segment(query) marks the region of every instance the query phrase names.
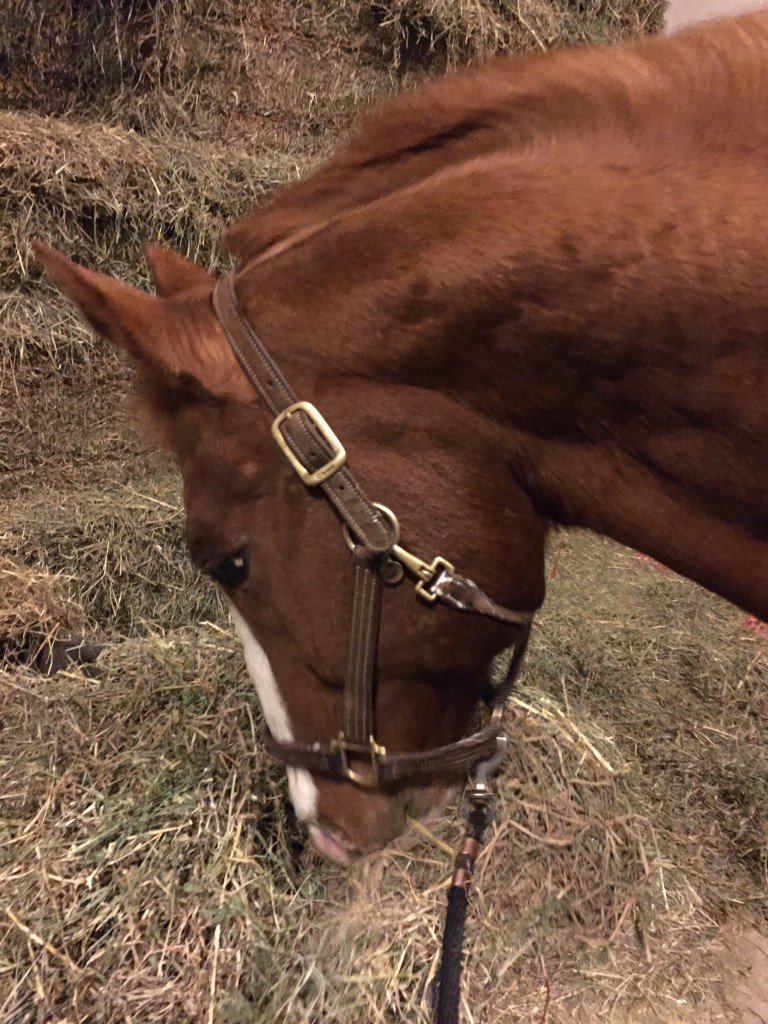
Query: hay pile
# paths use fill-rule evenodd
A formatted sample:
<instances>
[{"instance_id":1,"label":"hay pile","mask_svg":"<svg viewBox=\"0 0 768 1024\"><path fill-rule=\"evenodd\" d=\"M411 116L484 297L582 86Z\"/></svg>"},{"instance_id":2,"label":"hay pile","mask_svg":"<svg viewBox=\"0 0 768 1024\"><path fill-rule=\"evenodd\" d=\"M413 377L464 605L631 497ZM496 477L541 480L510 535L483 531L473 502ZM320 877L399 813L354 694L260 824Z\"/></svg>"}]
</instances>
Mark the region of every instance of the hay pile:
<instances>
[{"instance_id":1,"label":"hay pile","mask_svg":"<svg viewBox=\"0 0 768 1024\"><path fill-rule=\"evenodd\" d=\"M457 830L454 817L347 872L315 861L284 803L282 773L264 763L258 741L259 711L218 596L186 563L177 474L132 427L129 371L86 332L28 262L27 237L41 234L87 264L143 282L142 244L163 239L209 263L221 225L307 167L330 145L360 100L499 45L523 48L618 36L652 26L659 10L650 0L587 3L386 0L380 3L229 0L59 4L9 0L0 31L0 395L0 695L0 1020L214 1024L427 1022L426 991L433 968L444 890ZM652 1005L662 1021L698 1020L722 973L709 945L723 920L764 922L768 914L766 696L768 646L726 605L598 540L581 538L563 550L522 692L508 719L516 744L500 792L499 828L481 865L472 916L467 994L475 1022L540 1023L547 979L552 991L548 1024L594 1020ZM107 645L89 674L75 664L47 678L24 652L29 638L81 635Z\"/></svg>"},{"instance_id":2,"label":"hay pile","mask_svg":"<svg viewBox=\"0 0 768 1024\"><path fill-rule=\"evenodd\" d=\"M559 46L617 41L660 29L663 5L654 0L612 4L597 2L583 4L551 3L546 0L501 0L492 4L482 0L384 0L371 6L377 40L398 67L434 62L448 67L502 50L521 52L532 50L545 51ZM365 5L348 0L347 7L360 11Z\"/></svg>"},{"instance_id":3,"label":"hay pile","mask_svg":"<svg viewBox=\"0 0 768 1024\"><path fill-rule=\"evenodd\" d=\"M80 608L67 590L67 581L60 576L19 565L3 554L0 558L0 668L9 668L21 663L40 663L51 650L59 639L66 639L84 631L84 617Z\"/></svg>"},{"instance_id":4,"label":"hay pile","mask_svg":"<svg viewBox=\"0 0 768 1024\"><path fill-rule=\"evenodd\" d=\"M0 100L5 106L59 115L70 112L91 122L97 116L146 133L169 128L200 138L238 134L305 152L316 149L325 135L343 130L359 103L390 87L390 77L438 71L463 60L480 58L504 48L518 52L580 42L606 42L660 27L661 0L592 0L577 4L544 0L294 0L289 5L278 0L138 0L7 0L0 26Z\"/></svg>"},{"instance_id":5,"label":"hay pile","mask_svg":"<svg viewBox=\"0 0 768 1024\"><path fill-rule=\"evenodd\" d=\"M42 117L29 112L0 111L0 180L3 184L0 242L0 295L6 323L15 325L0 356L5 375L12 368L66 363L82 358L90 340L67 305L42 281L39 270L31 261L29 239L36 234L94 268L107 267L114 273L146 284L142 251L148 240L176 244L201 263L211 265L216 241L225 223L249 208L279 183L297 174L296 160L285 154L260 152L257 158L241 150L220 151L216 146L160 135L150 139L116 126Z\"/></svg>"},{"instance_id":6,"label":"hay pile","mask_svg":"<svg viewBox=\"0 0 768 1024\"><path fill-rule=\"evenodd\" d=\"M257 159L242 150L226 151L205 142L193 145L179 137L159 135L148 138L114 125L81 123L68 119L49 119L31 113L0 112L0 172L4 188L3 216L9 228L0 251L1 280L4 287L18 285L27 279L29 252L27 244L31 228L86 261L113 266L115 273L135 273L147 238L169 243L182 239L187 253L202 263L210 262L214 243L225 222L253 205L278 183L297 173L296 162L287 155L261 151Z\"/></svg>"},{"instance_id":7,"label":"hay pile","mask_svg":"<svg viewBox=\"0 0 768 1024\"><path fill-rule=\"evenodd\" d=\"M357 103L386 85L387 71L359 60L365 40L357 24L368 5L318 4L305 0L285 4L277 0L134 0L130 2L100 0L6 0L0 28L0 98L9 109L33 109L45 114L70 114L92 123L97 117L146 134L171 130L197 139L242 136L262 145L278 143L281 150L313 151L326 130L339 130L347 123Z\"/></svg>"},{"instance_id":8,"label":"hay pile","mask_svg":"<svg viewBox=\"0 0 768 1024\"><path fill-rule=\"evenodd\" d=\"M346 872L314 860L284 803L282 773L264 763L258 741L259 718L232 632L209 624L113 645L100 656L97 681L70 670L46 681L24 668L0 679L4 699L0 762L5 791L0 870L1 1019L29 1021L42 1009L50 1019L173 1022L428 1022L427 991L435 960L444 893L458 831L453 816ZM756 920L766 916L768 789L766 736L768 647L743 630L732 609L689 585L639 564L614 545L583 537L568 550L532 655L526 684L508 714L513 751L501 784L498 826L481 863L471 918L466 996L475 1021L539 1022L548 982L553 993L548 1022L606 1019L612 1007L677 1005L675 1020L694 1021L723 968L706 954L719 923L736 907ZM585 587L596 600L587 624L582 613Z\"/></svg>"},{"instance_id":9,"label":"hay pile","mask_svg":"<svg viewBox=\"0 0 768 1024\"><path fill-rule=\"evenodd\" d=\"M160 626L173 629L193 621L222 618L222 606L218 592L204 582L185 556L183 512L179 506L180 483L175 475L163 467L154 480L145 480L141 491L134 484L107 480L100 473L98 481L86 483L74 493L62 495L53 508L50 491L39 495L25 493L21 499L9 503L4 524L3 548L13 559L46 566L71 578L76 574L79 600L91 622L98 623L101 630L117 637L143 634ZM114 474L124 472L123 462L109 463Z\"/></svg>"}]
</instances>

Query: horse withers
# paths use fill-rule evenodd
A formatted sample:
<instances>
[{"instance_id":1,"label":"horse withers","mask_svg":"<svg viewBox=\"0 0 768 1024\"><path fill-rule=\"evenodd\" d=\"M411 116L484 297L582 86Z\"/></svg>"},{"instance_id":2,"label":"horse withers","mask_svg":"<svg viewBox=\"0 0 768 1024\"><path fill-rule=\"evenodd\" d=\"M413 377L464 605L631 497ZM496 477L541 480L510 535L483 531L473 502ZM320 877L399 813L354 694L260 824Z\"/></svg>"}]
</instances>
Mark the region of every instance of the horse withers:
<instances>
[{"instance_id":1,"label":"horse withers","mask_svg":"<svg viewBox=\"0 0 768 1024\"><path fill-rule=\"evenodd\" d=\"M156 296L81 268L42 244L36 250L49 273L98 331L128 352L140 367L140 386L182 469L190 556L225 587L274 745L288 759L292 799L319 848L339 860L379 847L403 831L407 815L426 815L439 806L456 773L432 752L466 743L493 653L526 635L526 621L544 597L544 543L550 524L581 525L632 546L765 619L768 615L768 237L763 229L768 207L768 15L756 14L621 48L574 50L496 62L437 81L385 104L326 166L229 230L228 243L239 264L226 292L209 273L172 253L150 247ZM460 605L483 601L467 588L457 606L432 598L452 580L471 584L496 614L465 614ZM423 560L421 602L406 581L414 572L395 555L394 541ZM339 736L371 727L371 750ZM386 534L388 518L375 502L395 512L400 532ZM253 333L258 337L251 352L237 350ZM301 400L283 408L274 393ZM403 764L434 768L408 775ZM361 699L349 700L350 678Z\"/></svg>"}]
</instances>

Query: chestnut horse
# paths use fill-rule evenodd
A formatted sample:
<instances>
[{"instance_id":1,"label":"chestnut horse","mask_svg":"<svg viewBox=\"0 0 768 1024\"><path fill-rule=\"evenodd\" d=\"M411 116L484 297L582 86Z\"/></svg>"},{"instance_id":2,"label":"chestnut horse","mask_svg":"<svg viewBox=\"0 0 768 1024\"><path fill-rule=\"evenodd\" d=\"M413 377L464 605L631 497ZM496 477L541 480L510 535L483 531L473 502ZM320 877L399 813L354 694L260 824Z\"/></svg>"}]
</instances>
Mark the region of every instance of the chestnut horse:
<instances>
[{"instance_id":1,"label":"chestnut horse","mask_svg":"<svg viewBox=\"0 0 768 1024\"><path fill-rule=\"evenodd\" d=\"M522 611L536 609L544 597L544 544L551 523L586 527L638 549L762 618L768 615L768 17L760 13L621 48L574 50L496 62L436 82L385 104L327 165L230 230L236 302L301 398L312 400L345 443L350 467L369 495L397 511L403 536L420 554L446 556L499 604ZM141 386L182 468L190 557L224 585L271 733L280 741L324 745L340 731L351 570L337 517L294 473L270 434L268 413L241 369L211 302L215 278L177 255L151 247L157 295L149 295L75 265L53 249L36 246L48 272L99 332L129 352L141 368ZM469 731L489 658L518 634L499 621L417 603L409 586L385 591L376 696L376 736L392 751L419 751L454 742ZM324 773L292 768L291 798L319 848L340 859L379 847L402 831L406 819L439 805L449 781L441 778L369 791Z\"/></svg>"}]
</instances>

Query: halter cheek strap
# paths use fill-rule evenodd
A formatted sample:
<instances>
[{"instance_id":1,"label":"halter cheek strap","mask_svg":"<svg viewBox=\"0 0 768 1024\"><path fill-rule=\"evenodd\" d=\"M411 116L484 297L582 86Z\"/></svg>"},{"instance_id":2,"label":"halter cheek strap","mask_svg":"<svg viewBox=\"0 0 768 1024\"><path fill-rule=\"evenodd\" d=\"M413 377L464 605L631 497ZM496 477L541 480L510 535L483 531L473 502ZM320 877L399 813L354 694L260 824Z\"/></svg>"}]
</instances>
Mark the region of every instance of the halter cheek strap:
<instances>
[{"instance_id":1,"label":"halter cheek strap","mask_svg":"<svg viewBox=\"0 0 768 1024\"><path fill-rule=\"evenodd\" d=\"M428 562L400 545L398 518L387 507L371 501L348 470L345 447L313 404L299 400L246 318L237 301L232 274L218 280L213 293L213 306L240 366L273 415L272 436L306 487L319 487L342 520L343 534L353 559L353 597L344 692L343 725L337 737L328 744L283 744L267 733L266 749L272 756L290 766L343 777L361 787L373 789L427 778L459 775L498 755L507 742L494 712L490 724L470 736L443 747L408 753L388 753L375 739L375 680L382 595L385 584L398 585L407 575L413 578L417 595L426 603L441 603L450 608L479 615L522 629L504 682L487 701L496 708L512 688L526 647L534 612L511 610L494 601L472 580L456 572L454 566L440 555Z\"/></svg>"}]
</instances>

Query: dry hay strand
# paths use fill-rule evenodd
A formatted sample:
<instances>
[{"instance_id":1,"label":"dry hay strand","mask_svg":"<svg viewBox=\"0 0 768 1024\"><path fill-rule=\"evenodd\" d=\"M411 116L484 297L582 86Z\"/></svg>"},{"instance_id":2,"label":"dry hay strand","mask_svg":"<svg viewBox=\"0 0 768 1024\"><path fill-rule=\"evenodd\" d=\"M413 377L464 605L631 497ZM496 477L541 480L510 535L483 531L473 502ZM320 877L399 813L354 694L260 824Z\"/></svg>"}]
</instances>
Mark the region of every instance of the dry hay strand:
<instances>
[{"instance_id":1,"label":"dry hay strand","mask_svg":"<svg viewBox=\"0 0 768 1024\"><path fill-rule=\"evenodd\" d=\"M208 625L118 645L102 654L98 682L72 672L44 681L18 670L3 704L0 763L6 797L0 844L0 904L13 912L0 930L0 964L7 1019L26 1020L33 1013L108 1024L126 1021L260 1022L366 1024L400 1021L428 1024L428 984L434 975L446 884L459 831L455 813L347 871L316 862L284 805L281 774L261 759L258 712L230 629ZM719 970L707 954L720 922L738 906L768 920L765 873L745 820L765 823L765 805L754 805L765 771L766 645L741 633L728 606L675 579L661 577L612 545L581 538L569 548L526 677L507 718L513 749L500 783L497 823L480 863L471 914L464 995L467 1020L540 1024L547 978L553 994L547 1024L564 1024L586 999L600 1020L622 1006L694 1006L711 992ZM584 621L584 587L595 593L594 614ZM741 784L742 793L724 794L725 778ZM694 624L687 644L678 639L688 619ZM674 626L660 628L665 609Z\"/></svg>"},{"instance_id":2,"label":"dry hay strand","mask_svg":"<svg viewBox=\"0 0 768 1024\"><path fill-rule=\"evenodd\" d=\"M188 560L184 534L184 518L176 475L156 466L153 479L145 480L142 489L108 479L122 475L122 467L111 464L72 493L62 494L44 489L26 493L6 506L2 539L3 550L40 568L43 572L62 573L78 579L78 598L90 621L98 624L100 631L111 636L141 635L163 623L163 628L174 628L196 621L222 618L222 604L217 591L201 577Z\"/></svg>"},{"instance_id":3,"label":"dry hay strand","mask_svg":"<svg viewBox=\"0 0 768 1024\"><path fill-rule=\"evenodd\" d=\"M72 579L18 563L5 555L0 555L0 671L19 663L44 659L60 636L67 637L82 632L85 622L84 612L71 595Z\"/></svg>"},{"instance_id":4,"label":"dry hay strand","mask_svg":"<svg viewBox=\"0 0 768 1024\"><path fill-rule=\"evenodd\" d=\"M224 220L232 219L296 172L296 160L276 153L253 155L200 142L196 143L158 135L150 138L106 124L47 119L31 113L0 112L0 172L3 182L3 230L0 269L5 287L25 281L29 266L28 238L35 231L62 247L72 256L98 266L109 261L130 276L130 268L141 262L141 247L149 241L174 240L191 257L205 263L210 261L214 239Z\"/></svg>"},{"instance_id":5,"label":"dry hay strand","mask_svg":"<svg viewBox=\"0 0 768 1024\"><path fill-rule=\"evenodd\" d=\"M615 3L593 0L582 5L548 0L500 0L492 3L485 0L382 0L368 5L347 0L348 5L360 11L368 7L374 28L373 37L397 67L418 63L424 66L455 66L469 60L482 59L499 52L545 51L553 47L586 43L600 44L629 39L661 28L664 4L659 0L621 0Z\"/></svg>"}]
</instances>

